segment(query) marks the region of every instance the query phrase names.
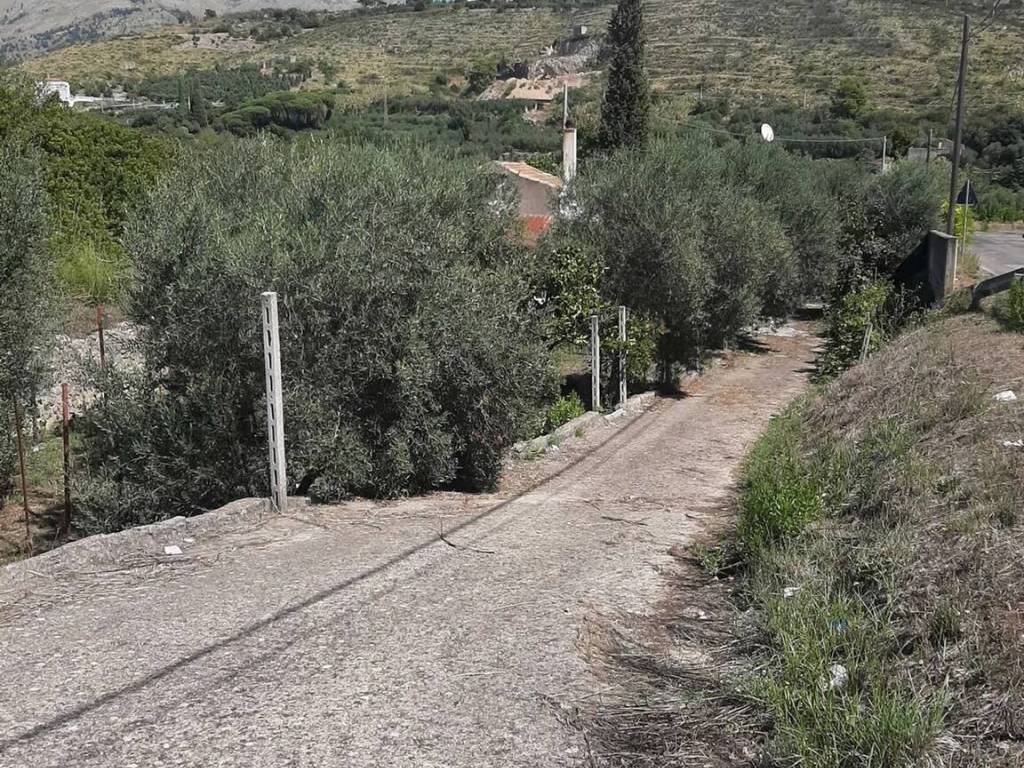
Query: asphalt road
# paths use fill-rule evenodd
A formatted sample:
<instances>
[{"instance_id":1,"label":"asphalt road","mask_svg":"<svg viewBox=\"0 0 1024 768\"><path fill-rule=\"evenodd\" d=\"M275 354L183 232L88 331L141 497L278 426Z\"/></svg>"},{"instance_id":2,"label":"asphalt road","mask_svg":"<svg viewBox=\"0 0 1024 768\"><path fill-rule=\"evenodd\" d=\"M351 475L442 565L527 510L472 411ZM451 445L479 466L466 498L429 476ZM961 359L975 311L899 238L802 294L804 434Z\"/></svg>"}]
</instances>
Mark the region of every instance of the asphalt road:
<instances>
[{"instance_id":1,"label":"asphalt road","mask_svg":"<svg viewBox=\"0 0 1024 768\"><path fill-rule=\"evenodd\" d=\"M652 610L665 591L672 545L685 544L722 519L737 465L768 419L806 386L806 363L815 340L802 332L792 337L772 337L760 351L741 353L700 380L688 397L659 401L642 415L602 422L540 460L515 462L503 492L482 497L447 493L389 503L356 502L332 507L299 506L254 528L183 543L180 557L155 552L103 563L76 563L74 571L58 577L42 573L0 584L0 761L4 768L306 767L311 768L502 768L586 765L587 744L571 723L576 707L603 692L595 659L604 617Z\"/></svg>"},{"instance_id":2,"label":"asphalt road","mask_svg":"<svg viewBox=\"0 0 1024 768\"><path fill-rule=\"evenodd\" d=\"M999 275L1024 266L1024 233L1019 232L997 233L976 232L973 237L970 249L978 259L980 269L986 276Z\"/></svg>"}]
</instances>

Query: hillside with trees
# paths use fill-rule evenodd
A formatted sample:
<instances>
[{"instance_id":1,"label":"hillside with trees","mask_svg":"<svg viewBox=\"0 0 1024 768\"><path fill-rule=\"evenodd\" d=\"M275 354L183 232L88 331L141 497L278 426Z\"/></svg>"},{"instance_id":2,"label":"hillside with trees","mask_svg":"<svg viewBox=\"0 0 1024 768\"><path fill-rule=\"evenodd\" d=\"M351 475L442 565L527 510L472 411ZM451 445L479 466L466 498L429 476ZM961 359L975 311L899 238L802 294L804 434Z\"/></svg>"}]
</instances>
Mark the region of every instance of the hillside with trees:
<instances>
[{"instance_id":1,"label":"hillside with trees","mask_svg":"<svg viewBox=\"0 0 1024 768\"><path fill-rule=\"evenodd\" d=\"M214 18L226 12L250 12L276 8L292 16L305 15L304 9L327 9L340 10L358 6L355 0L290 0L286 3L273 0L78 0L74 3L58 2L27 2L23 0L0 0L0 54L23 56L69 45L134 33L170 24Z\"/></svg>"},{"instance_id":2,"label":"hillside with trees","mask_svg":"<svg viewBox=\"0 0 1024 768\"><path fill-rule=\"evenodd\" d=\"M810 105L827 102L841 78L855 76L863 80L876 105L912 110L949 103L956 71L960 10L973 12L976 22L969 87L974 105L1020 105L1020 86L1024 75L1013 63L1022 39L1024 13L1018 4L999 3L993 17L991 1L946 3L942 0L902 0L892 3L791 0L755 7L741 0L648 0L649 70L655 91L673 99L729 95L735 98L763 97ZM531 61L576 23L604 31L612 9L609 3L570 2L553 5L537 1L522 7L482 3L471 9L459 3L422 9L400 6L327 15L303 32L260 41L255 22L220 17L98 43L71 46L25 63L26 69L38 76L59 74L66 79L121 79L181 72L186 69L260 62L280 56L327 62L363 101L379 92L385 79L395 94L423 89L438 72L465 73L474 61L497 55L512 61ZM201 37L193 43L194 35L222 35L221 41Z\"/></svg>"},{"instance_id":3,"label":"hillside with trees","mask_svg":"<svg viewBox=\"0 0 1024 768\"><path fill-rule=\"evenodd\" d=\"M745 135L769 121L783 140L810 140L792 148L821 157L880 156L883 135L891 157L924 145L930 129L936 140L950 136L962 10L975 16L968 81L967 162L982 200L979 212L984 219L1009 221L1024 218L1024 188L1021 183L1024 71L1014 63L1024 39L1024 14L1015 3L914 0L883 4L851 1L822 3L797 0L752 7L737 0L648 0L646 46L652 129L662 132L698 125ZM181 77L198 84L205 100L235 114L219 124L208 109L209 125L244 133L261 128L292 129L276 120L267 105L245 102L268 97L276 86L335 94L335 114L386 113L388 103L405 96L469 102L498 78L527 67L578 25L587 26L589 36L603 36L611 13L610 4L595 2L496 4L489 1L472 4L370 5L348 12L270 11L219 15L105 41L69 46L21 64L33 76L60 74L88 93L103 93L122 85L129 93L167 102L177 101ZM603 77L618 72L614 63L598 57L585 65L605 73L575 95L575 114L585 151L596 134ZM167 129L175 124L159 111L140 115L137 124Z\"/></svg>"}]
</instances>

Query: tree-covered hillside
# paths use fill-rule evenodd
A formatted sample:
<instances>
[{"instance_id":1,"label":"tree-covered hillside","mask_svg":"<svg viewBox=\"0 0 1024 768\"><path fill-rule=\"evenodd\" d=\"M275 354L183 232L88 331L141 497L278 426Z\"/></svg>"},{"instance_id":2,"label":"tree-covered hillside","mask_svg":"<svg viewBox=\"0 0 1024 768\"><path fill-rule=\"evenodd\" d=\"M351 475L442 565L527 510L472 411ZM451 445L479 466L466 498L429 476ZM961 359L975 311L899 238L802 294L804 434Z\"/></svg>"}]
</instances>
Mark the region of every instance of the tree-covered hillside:
<instances>
[{"instance_id":1,"label":"tree-covered hillside","mask_svg":"<svg viewBox=\"0 0 1024 768\"><path fill-rule=\"evenodd\" d=\"M882 4L863 0L781 0L775 3L750 3L745 0L647 0L650 70L656 92L686 99L702 93L785 98L807 103L825 102L843 76L863 77L875 101L909 111L949 102L955 77L961 10L975 15L970 90L973 105L1020 105L1024 94L1024 69L1018 56L1024 39L1024 7L1018 2L1001 2L990 19L992 1L899 0ZM300 34L266 35L253 20L209 19L102 42L71 46L23 64L33 75L57 75L74 80L104 78L116 81L224 64L257 63L294 57L328 65L332 80L343 80L353 101L379 98L386 84L392 94L424 91L439 72L462 77L479 59L501 55L510 60L535 60L555 39L566 35L575 23L602 32L612 10L608 3L574 2L487 3L405 6L328 15Z\"/></svg>"}]
</instances>

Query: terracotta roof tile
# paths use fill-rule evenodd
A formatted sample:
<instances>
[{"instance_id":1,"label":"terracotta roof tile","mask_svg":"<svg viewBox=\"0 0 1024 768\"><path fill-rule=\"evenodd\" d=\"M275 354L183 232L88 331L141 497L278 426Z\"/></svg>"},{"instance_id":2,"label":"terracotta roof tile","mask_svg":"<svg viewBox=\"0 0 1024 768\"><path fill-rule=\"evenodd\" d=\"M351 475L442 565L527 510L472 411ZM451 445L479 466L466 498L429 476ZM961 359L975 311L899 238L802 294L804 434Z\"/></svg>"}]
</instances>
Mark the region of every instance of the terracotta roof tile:
<instances>
[{"instance_id":1,"label":"terracotta roof tile","mask_svg":"<svg viewBox=\"0 0 1024 768\"><path fill-rule=\"evenodd\" d=\"M506 171L513 174L545 185L555 189L561 189L562 185L562 181L558 177L535 168L526 163L520 162L499 161L497 164Z\"/></svg>"}]
</instances>

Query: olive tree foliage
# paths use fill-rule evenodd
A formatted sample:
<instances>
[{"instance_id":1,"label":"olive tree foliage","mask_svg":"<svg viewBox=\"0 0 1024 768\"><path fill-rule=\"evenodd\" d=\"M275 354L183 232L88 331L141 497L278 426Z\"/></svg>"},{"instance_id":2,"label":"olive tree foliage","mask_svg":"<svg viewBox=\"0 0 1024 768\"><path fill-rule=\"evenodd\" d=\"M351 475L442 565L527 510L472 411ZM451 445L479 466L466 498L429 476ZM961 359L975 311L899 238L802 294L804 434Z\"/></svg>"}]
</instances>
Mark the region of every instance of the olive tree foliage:
<instances>
[{"instance_id":1,"label":"olive tree foliage","mask_svg":"<svg viewBox=\"0 0 1024 768\"><path fill-rule=\"evenodd\" d=\"M828 186L825 174L826 163L791 153L776 144L755 143L731 143L722 149L722 170L730 185L743 189L774 213L791 245L798 264L797 282L793 286L797 294L791 301L822 299L835 279L842 263L840 220L836 199Z\"/></svg>"},{"instance_id":2,"label":"olive tree foliage","mask_svg":"<svg viewBox=\"0 0 1024 768\"><path fill-rule=\"evenodd\" d=\"M863 269L885 276L891 275L916 247L929 230L941 225L942 203L948 182L948 170L944 173L941 163L932 167L910 162L896 163L888 173L871 176L856 212L857 217L848 230L851 251Z\"/></svg>"},{"instance_id":3,"label":"olive tree foliage","mask_svg":"<svg viewBox=\"0 0 1024 768\"><path fill-rule=\"evenodd\" d=\"M887 174L867 173L855 161L826 162L821 167L827 194L837 202L840 267L827 292L831 303L838 306L847 292L858 289L879 278L888 279L914 250L929 230L941 226L942 203L948 178L948 167L939 162L930 167L908 162L896 163Z\"/></svg>"},{"instance_id":4,"label":"olive tree foliage","mask_svg":"<svg viewBox=\"0 0 1024 768\"><path fill-rule=\"evenodd\" d=\"M52 337L54 313L53 268L46 244L47 236L46 217L47 205L38 164L35 159L5 145L0 145L0 426L0 505L9 491L15 456L12 436L13 406L16 402L22 411L32 402L32 395L44 380L48 347Z\"/></svg>"},{"instance_id":5,"label":"olive tree foliage","mask_svg":"<svg viewBox=\"0 0 1024 768\"><path fill-rule=\"evenodd\" d=\"M792 244L772 207L729 177L727 155L709 142L699 139L691 141L656 142L645 151L623 151L589 170L571 189L572 198L547 245L556 257L571 247L587 250L603 261L600 291L612 304L625 304L638 314L659 323L662 363L691 362L702 350L718 346L765 313L784 313L796 295L799 275Z\"/></svg>"},{"instance_id":6,"label":"olive tree foliage","mask_svg":"<svg viewBox=\"0 0 1024 768\"><path fill-rule=\"evenodd\" d=\"M514 440L542 426L542 404L551 392L548 355L537 326L525 256L515 237L514 205L498 178L473 164L418 151L389 152L317 139L285 146L267 138L191 155L154 193L148 213L129 221L125 244L135 267L128 312L142 327L143 370L137 374L114 371L106 382L105 397L89 415L86 443L90 469L86 506L94 528L111 529L206 508L267 490L264 383L259 295L268 289L279 293L286 440L290 491L329 501L355 494L386 498L451 485L483 490L496 484L503 454Z\"/></svg>"},{"instance_id":7,"label":"olive tree foliage","mask_svg":"<svg viewBox=\"0 0 1024 768\"><path fill-rule=\"evenodd\" d=\"M920 243L929 230L939 226L948 167L944 170L940 164L931 167L906 162L898 164L887 174L863 174L851 163L827 165L827 183L840 204L841 219L840 236L844 259L843 267L831 287L826 318L825 351L820 360L820 370L825 376L837 374L859 361L866 339L869 351L876 349L899 332L921 308L914 295L893 285L891 279L896 270ZM870 324L871 334L865 333Z\"/></svg>"}]
</instances>

